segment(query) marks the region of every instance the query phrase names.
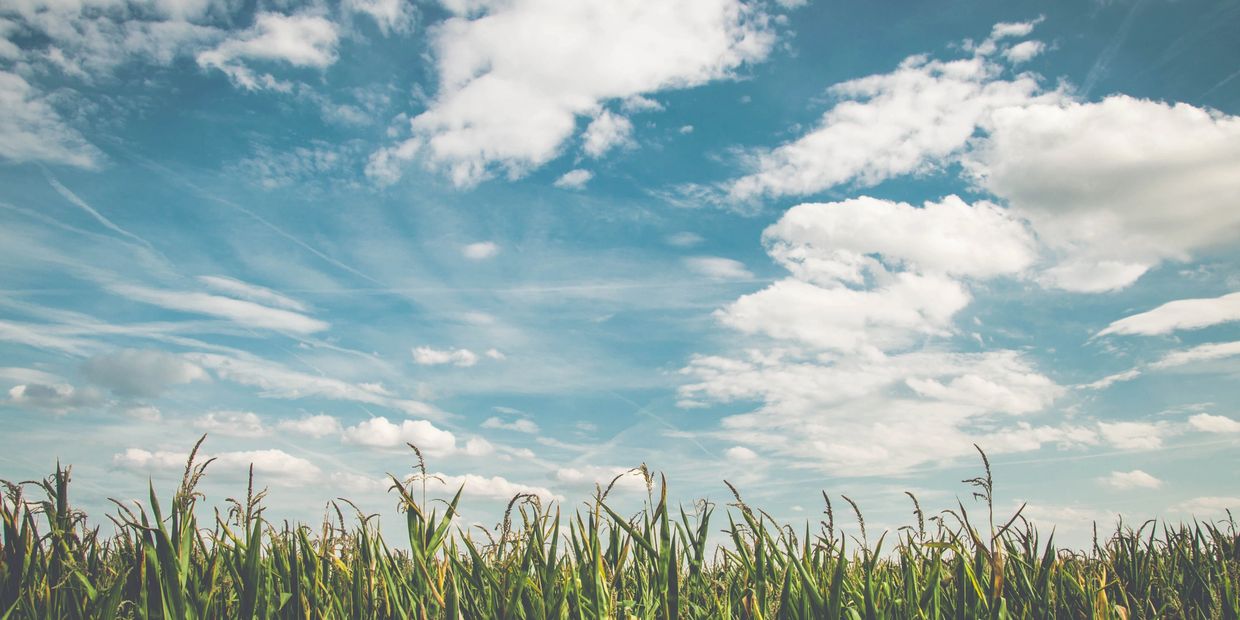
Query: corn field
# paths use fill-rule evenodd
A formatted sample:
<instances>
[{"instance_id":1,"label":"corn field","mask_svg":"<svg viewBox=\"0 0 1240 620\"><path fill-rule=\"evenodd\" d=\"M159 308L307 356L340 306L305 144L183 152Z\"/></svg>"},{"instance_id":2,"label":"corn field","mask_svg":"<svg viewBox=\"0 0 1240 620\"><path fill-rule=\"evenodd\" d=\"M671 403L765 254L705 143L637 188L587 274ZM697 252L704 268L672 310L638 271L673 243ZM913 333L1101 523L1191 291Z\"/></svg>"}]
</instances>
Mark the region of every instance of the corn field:
<instances>
[{"instance_id":1,"label":"corn field","mask_svg":"<svg viewBox=\"0 0 1240 620\"><path fill-rule=\"evenodd\" d=\"M1240 547L1235 522L1119 526L1085 552L1060 549L1020 514L995 520L990 467L982 453L985 474L968 481L981 508L971 515L963 503L927 518L912 493L913 524L870 539L856 504L844 497L860 537L841 534L827 493L823 521L794 528L745 503L730 484L735 501L722 510L702 501L688 511L668 504L666 483L641 467L649 493L643 510L634 516L617 513L608 502L608 489L599 488L591 502L570 516L529 496L513 497L499 527L476 536L454 524L461 492L438 508L417 497L418 476L391 479L408 534L399 547L390 546L365 514L347 520L338 506L319 527L271 523L263 516L263 492L250 485L244 500L229 500L230 509L204 517L196 487L211 461L196 463L192 453L180 485L169 502L161 503L152 485L147 505L116 503L114 535L105 536L69 503L70 468L59 468L46 480L6 485L0 553L0 620L35 618L648 618L796 618L1237 618ZM711 528L721 528L728 544L707 545Z\"/></svg>"}]
</instances>

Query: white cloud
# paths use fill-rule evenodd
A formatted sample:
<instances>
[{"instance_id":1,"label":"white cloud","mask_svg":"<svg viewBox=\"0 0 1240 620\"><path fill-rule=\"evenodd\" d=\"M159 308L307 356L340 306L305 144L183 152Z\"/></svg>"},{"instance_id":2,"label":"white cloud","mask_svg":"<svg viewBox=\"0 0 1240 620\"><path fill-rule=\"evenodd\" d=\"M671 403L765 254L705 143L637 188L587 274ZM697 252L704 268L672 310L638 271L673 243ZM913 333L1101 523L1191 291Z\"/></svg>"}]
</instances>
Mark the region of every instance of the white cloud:
<instances>
[{"instance_id":1,"label":"white cloud","mask_svg":"<svg viewBox=\"0 0 1240 620\"><path fill-rule=\"evenodd\" d=\"M888 349L905 346L919 337L948 335L952 318L970 302L971 296L960 277L979 279L1018 274L1035 260L1031 236L1021 223L993 204L982 202L970 205L951 195L938 203L928 202L923 208L866 197L835 203L797 205L762 234L768 253L795 276L778 281L758 292L743 296L716 313L722 323L737 330L825 349L861 351L870 348Z\"/></svg>"},{"instance_id":2,"label":"white cloud","mask_svg":"<svg viewBox=\"0 0 1240 620\"><path fill-rule=\"evenodd\" d=\"M1102 483L1113 488L1121 490L1142 489L1156 489L1162 487L1163 481L1141 470L1133 470L1128 472L1124 472L1116 471L1100 479Z\"/></svg>"},{"instance_id":3,"label":"white cloud","mask_svg":"<svg viewBox=\"0 0 1240 620\"><path fill-rule=\"evenodd\" d=\"M539 433L539 428L537 424L531 420L523 418L507 422L498 417L490 417L482 423L481 428L515 431L523 433L534 434Z\"/></svg>"},{"instance_id":4,"label":"white cloud","mask_svg":"<svg viewBox=\"0 0 1240 620\"><path fill-rule=\"evenodd\" d=\"M282 420L277 425L277 429L282 431L291 432L316 438L320 438L340 433L342 429L340 422L335 417L323 414L303 417L295 420Z\"/></svg>"},{"instance_id":5,"label":"white cloud","mask_svg":"<svg viewBox=\"0 0 1240 620\"><path fill-rule=\"evenodd\" d=\"M390 489L392 482L390 478L384 477L372 477L364 475L346 472L333 472L328 479L334 487L347 491L347 497L355 497L361 494L384 492Z\"/></svg>"},{"instance_id":6,"label":"white cloud","mask_svg":"<svg viewBox=\"0 0 1240 620\"><path fill-rule=\"evenodd\" d=\"M78 388L66 383L47 384L35 383L27 383L14 386L9 391L9 402L19 407L37 409L62 414L79 408L94 406L103 403L103 396L91 387Z\"/></svg>"},{"instance_id":7,"label":"white cloud","mask_svg":"<svg viewBox=\"0 0 1240 620\"><path fill-rule=\"evenodd\" d=\"M537 496L543 501L563 501L564 497L545 487L529 485L512 482L501 476L494 476L488 477L474 474L450 475L436 472L435 476L440 479L449 490L453 491L458 488L462 488L462 495L495 499L507 500L518 494L531 494Z\"/></svg>"},{"instance_id":8,"label":"white cloud","mask_svg":"<svg viewBox=\"0 0 1240 620\"><path fill-rule=\"evenodd\" d=\"M1112 446L1124 450L1148 450L1160 448L1163 444L1163 435L1169 431L1165 424L1138 422L1118 422L1112 423L1100 422L1098 426L1103 439Z\"/></svg>"},{"instance_id":9,"label":"white cloud","mask_svg":"<svg viewBox=\"0 0 1240 620\"><path fill-rule=\"evenodd\" d=\"M801 204L788 211L762 234L769 255L792 273L759 291L742 296L715 313L721 324L745 334L766 337L751 349L726 355L696 356L682 372L691 382L680 389L680 406L693 408L711 403L757 402L756 411L725 417L717 437L744 445L768 458L790 458L797 467L809 467L840 475L890 474L969 455L975 442L993 453L1033 451L1046 445L1073 446L1098 444L1098 431L1084 426L1035 424L1008 418L1041 412L1066 391L1036 369L1025 355L1011 350L953 354L940 342L958 334L953 318L971 302L970 284L1002 276L1020 276L1032 268L1037 254L1033 236L1021 220L985 200L971 205L953 196L919 207L866 197L828 204Z\"/></svg>"},{"instance_id":10,"label":"white cloud","mask_svg":"<svg viewBox=\"0 0 1240 620\"><path fill-rule=\"evenodd\" d=\"M1199 431L1217 434L1229 434L1240 433L1240 422L1226 416L1214 415L1202 413L1191 416L1188 421L1192 428Z\"/></svg>"},{"instance_id":11,"label":"white cloud","mask_svg":"<svg viewBox=\"0 0 1240 620\"><path fill-rule=\"evenodd\" d=\"M205 353L189 353L184 356L191 361L213 372L218 378L259 388L259 396L270 398L297 399L312 397L363 403L387 407L411 415L436 418L442 415L440 411L423 402L399 397L381 386L373 383L352 383L326 376L314 375L294 371L275 363L255 358L237 358Z\"/></svg>"},{"instance_id":12,"label":"white cloud","mask_svg":"<svg viewBox=\"0 0 1240 620\"><path fill-rule=\"evenodd\" d=\"M415 4L407 0L345 0L343 5L346 10L356 13L365 14L372 18L383 34L407 34L413 30L416 20Z\"/></svg>"},{"instance_id":13,"label":"white cloud","mask_svg":"<svg viewBox=\"0 0 1240 620\"><path fill-rule=\"evenodd\" d=\"M1225 516L1226 511L1230 510L1233 514L1240 510L1240 498L1234 497L1210 496L1204 496L1191 499L1169 508L1173 511L1197 517L1204 518L1221 517Z\"/></svg>"},{"instance_id":14,"label":"white cloud","mask_svg":"<svg viewBox=\"0 0 1240 620\"><path fill-rule=\"evenodd\" d=\"M209 455L216 458L216 466L228 470L245 471L252 463L256 476L266 476L258 482L275 484L281 486L300 486L318 482L321 473L318 467L309 461L277 449L230 452Z\"/></svg>"},{"instance_id":15,"label":"white cloud","mask_svg":"<svg viewBox=\"0 0 1240 620\"><path fill-rule=\"evenodd\" d=\"M244 299L266 305L304 313L309 310L305 304L268 288L248 283L232 278L221 276L204 276L198 276L198 280L210 287L235 298Z\"/></svg>"},{"instance_id":16,"label":"white cloud","mask_svg":"<svg viewBox=\"0 0 1240 620\"><path fill-rule=\"evenodd\" d=\"M0 70L0 109L5 111L0 117L0 157L17 163L34 162L69 165L89 169L98 168L104 158L102 152L86 140L79 131L71 127L52 106L46 97L19 75Z\"/></svg>"},{"instance_id":17,"label":"white cloud","mask_svg":"<svg viewBox=\"0 0 1240 620\"><path fill-rule=\"evenodd\" d=\"M1212 361L1240 355L1240 341L1221 343L1212 343L1200 345L1184 350L1170 352L1157 361L1151 364L1152 369L1166 369L1206 361Z\"/></svg>"},{"instance_id":18,"label":"white cloud","mask_svg":"<svg viewBox=\"0 0 1240 620\"><path fill-rule=\"evenodd\" d=\"M263 11L257 15L253 26L228 38L212 49L198 53L196 59L199 67L220 69L237 85L250 90L266 88L285 91L291 90L291 84L279 80L269 73L256 73L246 62L286 63L293 66L323 69L334 63L337 58L338 35L335 24L323 17L307 14L285 15Z\"/></svg>"},{"instance_id":19,"label":"white cloud","mask_svg":"<svg viewBox=\"0 0 1240 620\"><path fill-rule=\"evenodd\" d=\"M134 419L146 422L159 422L162 418L161 412L157 407L150 405L136 405L126 407L121 410L123 414Z\"/></svg>"},{"instance_id":20,"label":"white cloud","mask_svg":"<svg viewBox=\"0 0 1240 620\"><path fill-rule=\"evenodd\" d=\"M72 336L63 336L49 332L48 326L0 320L0 340L20 344L39 349L55 350L77 355L83 355L93 348L92 343Z\"/></svg>"},{"instance_id":21,"label":"white cloud","mask_svg":"<svg viewBox=\"0 0 1240 620\"><path fill-rule=\"evenodd\" d=\"M497 361L504 361L507 357L504 353L495 348L491 348L484 352L484 355L488 358Z\"/></svg>"},{"instance_id":22,"label":"white cloud","mask_svg":"<svg viewBox=\"0 0 1240 620\"><path fill-rule=\"evenodd\" d=\"M1188 260L1193 252L1227 243L1240 234L1240 214L1228 199L1240 190L1240 117L1188 105L1157 102L1116 95L1097 102L1073 101L1065 87L1047 92L1033 73L1020 73L1010 79L998 57L1007 28L973 48L973 57L947 61L911 56L893 73L874 75L836 85L831 92L842 100L825 113L818 126L797 140L751 157L752 172L724 186L732 200L812 193L847 183L871 185L896 176L915 174L960 162L968 179L1008 203L1013 213L1030 221L1049 260L1039 279L1045 285L1083 293L1121 289L1164 260ZM1030 41L1006 49L1008 60L1019 60L1035 50Z\"/></svg>"},{"instance_id":23,"label":"white cloud","mask_svg":"<svg viewBox=\"0 0 1240 620\"><path fill-rule=\"evenodd\" d=\"M414 348L412 353L415 363L422 365L441 365L450 364L460 367L472 367L478 362L478 355L467 349L450 349L440 350L425 346Z\"/></svg>"},{"instance_id":24,"label":"white cloud","mask_svg":"<svg viewBox=\"0 0 1240 620\"><path fill-rule=\"evenodd\" d=\"M993 203L982 200L971 205L953 195L936 202L927 201L921 207L863 196L841 202L800 204L789 210L762 234L771 256L802 279L809 281L839 281L855 285L864 283L864 271L877 272L880 278L889 270L901 269L918 273L983 278L1020 273L1033 263L1036 253L1032 236L1020 221Z\"/></svg>"},{"instance_id":25,"label":"white cloud","mask_svg":"<svg viewBox=\"0 0 1240 620\"><path fill-rule=\"evenodd\" d=\"M696 233L684 231L668 235L665 240L668 244L675 247L686 248L695 246L704 242L704 238Z\"/></svg>"},{"instance_id":26,"label":"white cloud","mask_svg":"<svg viewBox=\"0 0 1240 620\"><path fill-rule=\"evenodd\" d=\"M1240 321L1240 291L1215 298L1191 299L1178 300L1166 303L1151 310L1124 318L1114 322L1098 333L1098 336L1117 334L1155 335L1167 334L1179 330L1191 330L1229 322Z\"/></svg>"},{"instance_id":27,"label":"white cloud","mask_svg":"<svg viewBox=\"0 0 1240 620\"><path fill-rule=\"evenodd\" d=\"M261 144L255 146L253 155L228 166L227 173L248 178L263 188L269 190L291 186L316 189L343 175L356 156L357 147L355 143L332 143L316 139L305 145L277 149ZM326 118L363 125L367 119L364 112L349 107L322 101L320 105ZM238 290L238 296L244 296L243 292Z\"/></svg>"},{"instance_id":28,"label":"white cloud","mask_svg":"<svg viewBox=\"0 0 1240 620\"><path fill-rule=\"evenodd\" d=\"M1100 390L1107 388L1116 383L1128 381L1134 379L1142 374L1139 369L1131 369L1110 375L1098 380L1078 387L1085 389Z\"/></svg>"},{"instance_id":29,"label":"white cloud","mask_svg":"<svg viewBox=\"0 0 1240 620\"><path fill-rule=\"evenodd\" d=\"M645 492L647 488L645 479L639 471L634 471L630 468L615 466L598 466L582 465L584 466L565 467L557 469L554 476L556 481L573 487L593 489L594 485L599 485L605 489L614 481L613 491L618 490L630 492Z\"/></svg>"},{"instance_id":30,"label":"white cloud","mask_svg":"<svg viewBox=\"0 0 1240 620\"><path fill-rule=\"evenodd\" d=\"M964 149L977 130L997 110L1059 95L1043 95L1035 76L1024 74L1002 80L1003 66L981 54L952 61L931 60L925 56L909 56L893 73L873 75L837 84L829 92L841 101L824 113L818 125L806 135L774 149L756 153L750 164L753 172L726 185L727 192L734 200L750 200L766 196L805 195L849 182L868 187L895 176L923 172Z\"/></svg>"},{"instance_id":31,"label":"white cloud","mask_svg":"<svg viewBox=\"0 0 1240 620\"><path fill-rule=\"evenodd\" d=\"M1035 41L1031 40L1016 44L1004 51L1003 55L1011 64L1019 64L1028 61L1041 54L1046 48L1045 44L1040 41Z\"/></svg>"},{"instance_id":32,"label":"white cloud","mask_svg":"<svg viewBox=\"0 0 1240 620\"><path fill-rule=\"evenodd\" d=\"M1031 220L1042 241L1059 255L1060 266L1045 275L1046 284L1075 291L1101 291L1125 287L1162 260L1186 260L1192 251L1233 241L1240 232L1240 215L1229 198L1240 192L1240 118L1184 104L1170 104L1117 95L1096 103L1059 102L1008 107L995 112L988 123L988 134L966 158L966 164L979 185L1008 201L1021 215Z\"/></svg>"},{"instance_id":33,"label":"white cloud","mask_svg":"<svg viewBox=\"0 0 1240 620\"><path fill-rule=\"evenodd\" d=\"M124 452L114 455L112 464L125 469L147 471L173 471L184 466L188 457L188 453L183 453L167 451L150 451L138 448L128 448Z\"/></svg>"},{"instance_id":34,"label":"white cloud","mask_svg":"<svg viewBox=\"0 0 1240 620\"><path fill-rule=\"evenodd\" d=\"M618 4L609 0L584 0L568 3L515 0L508 2L444 2L454 15L434 29L431 37L439 75L439 90L429 109L411 120L412 143L425 150L429 165L446 170L455 185L472 185L500 170L515 178L553 159L574 132L578 116L598 114L602 103L674 88L687 88L730 76L742 65L764 59L775 41L767 16L759 7L736 0L703 0L691 3L645 0Z\"/></svg>"},{"instance_id":35,"label":"white cloud","mask_svg":"<svg viewBox=\"0 0 1240 620\"><path fill-rule=\"evenodd\" d=\"M485 241L468 244L462 247L461 252L464 257L471 260L478 261L491 258L498 254L500 246L492 241Z\"/></svg>"},{"instance_id":36,"label":"white cloud","mask_svg":"<svg viewBox=\"0 0 1240 620\"><path fill-rule=\"evenodd\" d=\"M1002 416L1028 415L1048 407L1064 390L1037 371L1017 352L960 353L920 352L895 355L805 355L777 349L770 351L749 351L744 357L698 356L681 372L693 381L679 388L682 401L687 404L709 402L758 402L756 411L726 417L717 435L759 451L766 457L790 458L799 467L810 467L838 475L895 474L926 464L969 455L975 442L993 454L1034 450L1046 445L1089 445L1097 442L1096 433L1084 427L1034 426L1023 421L1005 421Z\"/></svg>"},{"instance_id":37,"label":"white cloud","mask_svg":"<svg viewBox=\"0 0 1240 620\"><path fill-rule=\"evenodd\" d=\"M582 149L589 156L593 158L599 158L611 149L632 144L633 124L627 117L615 114L604 108L591 122L587 127L582 137L583 142Z\"/></svg>"},{"instance_id":38,"label":"white cloud","mask_svg":"<svg viewBox=\"0 0 1240 620\"><path fill-rule=\"evenodd\" d=\"M213 454L198 453L197 462L204 462L209 459L215 459L207 471L222 471L236 475L246 472L252 464L258 484L274 484L280 486L302 486L316 482L321 478L321 472L318 467L309 461L277 449L226 452ZM113 465L123 469L153 473L177 473L184 468L189 453L158 450L152 451L139 448L130 448L113 456Z\"/></svg>"},{"instance_id":39,"label":"white cloud","mask_svg":"<svg viewBox=\"0 0 1240 620\"><path fill-rule=\"evenodd\" d=\"M478 437L474 437L467 440L462 453L469 456L483 456L488 455L494 452L494 446L484 438Z\"/></svg>"},{"instance_id":40,"label":"white cloud","mask_svg":"<svg viewBox=\"0 0 1240 620\"><path fill-rule=\"evenodd\" d=\"M451 454L456 451L456 440L453 433L437 428L427 420L403 420L398 424L391 422L385 417L375 417L345 429L342 434L343 440L347 443L369 447L389 449L405 448L405 443L412 443L429 456L442 456Z\"/></svg>"},{"instance_id":41,"label":"white cloud","mask_svg":"<svg viewBox=\"0 0 1240 620\"><path fill-rule=\"evenodd\" d=\"M741 261L720 257L700 256L685 258L684 263L689 269L708 278L720 280L753 279L753 275Z\"/></svg>"},{"instance_id":42,"label":"white cloud","mask_svg":"<svg viewBox=\"0 0 1240 620\"><path fill-rule=\"evenodd\" d=\"M593 173L588 170L580 169L575 169L567 172L558 178L553 184L556 187L566 189L583 189L586 185L593 177Z\"/></svg>"},{"instance_id":43,"label":"white cloud","mask_svg":"<svg viewBox=\"0 0 1240 620\"><path fill-rule=\"evenodd\" d=\"M307 334L326 330L330 324L299 313L279 308L273 308L249 301L197 292L159 290L133 285L118 284L109 287L117 294L132 300L182 312L221 317L245 326L283 332Z\"/></svg>"},{"instance_id":44,"label":"white cloud","mask_svg":"<svg viewBox=\"0 0 1240 620\"><path fill-rule=\"evenodd\" d=\"M855 351L877 348L886 349L905 346L922 336L947 335L952 317L969 303L970 296L959 283L943 277L902 273L895 276L886 286L872 290L857 290L842 286L827 288L793 278L777 281L761 291L743 296L715 313L722 324L744 333L765 335L772 338L824 349Z\"/></svg>"},{"instance_id":45,"label":"white cloud","mask_svg":"<svg viewBox=\"0 0 1240 620\"><path fill-rule=\"evenodd\" d=\"M742 446L734 446L725 450L724 455L728 461L739 463L751 463L759 460L759 455L752 450Z\"/></svg>"},{"instance_id":46,"label":"white cloud","mask_svg":"<svg viewBox=\"0 0 1240 620\"><path fill-rule=\"evenodd\" d=\"M194 427L207 432L236 437L256 437L266 435L267 431L258 415L252 412L238 411L213 411L193 421Z\"/></svg>"},{"instance_id":47,"label":"white cloud","mask_svg":"<svg viewBox=\"0 0 1240 620\"><path fill-rule=\"evenodd\" d=\"M170 387L209 379L208 375L202 368L179 355L156 350L124 349L90 358L83 366L83 374L93 382L108 388L118 396L131 397L156 397Z\"/></svg>"}]
</instances>

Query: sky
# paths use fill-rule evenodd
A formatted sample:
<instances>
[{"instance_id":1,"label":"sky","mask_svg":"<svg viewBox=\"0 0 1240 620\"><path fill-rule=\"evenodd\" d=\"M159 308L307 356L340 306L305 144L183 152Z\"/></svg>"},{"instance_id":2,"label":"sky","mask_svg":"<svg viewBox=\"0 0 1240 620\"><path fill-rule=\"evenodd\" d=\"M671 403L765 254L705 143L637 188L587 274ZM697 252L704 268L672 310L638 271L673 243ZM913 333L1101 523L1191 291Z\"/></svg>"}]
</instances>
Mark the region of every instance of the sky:
<instances>
[{"instance_id":1,"label":"sky","mask_svg":"<svg viewBox=\"0 0 1240 620\"><path fill-rule=\"evenodd\" d=\"M0 479L27 481L72 463L75 500L99 521L116 499L143 498L148 480L170 495L196 439L212 462L202 489L215 504L243 492L248 468L270 490L268 516L315 522L337 496L397 523L384 474L409 475L414 442L425 455L433 497L464 485L462 523L493 524L516 492L575 509L615 477L641 464L666 475L676 501L731 502L725 478L750 502L789 522L820 519L821 492L856 499L872 529L912 523L911 490L931 512L967 501L981 446L993 463L998 508L1081 537L1094 521L1218 518L1240 498L1240 38L1240 4L1199 0L862 2L778 0L343 0L8 0L0 11ZM634 474L619 477L613 501L640 504L646 482Z\"/></svg>"}]
</instances>

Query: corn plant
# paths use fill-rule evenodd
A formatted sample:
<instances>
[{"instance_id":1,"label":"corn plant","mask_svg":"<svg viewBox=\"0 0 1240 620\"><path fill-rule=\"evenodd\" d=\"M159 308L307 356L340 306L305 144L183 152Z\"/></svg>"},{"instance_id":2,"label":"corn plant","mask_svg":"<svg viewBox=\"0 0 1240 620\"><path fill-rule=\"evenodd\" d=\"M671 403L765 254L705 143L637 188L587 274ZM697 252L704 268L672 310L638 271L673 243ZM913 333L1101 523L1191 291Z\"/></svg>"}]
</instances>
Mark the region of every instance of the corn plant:
<instances>
[{"instance_id":1,"label":"corn plant","mask_svg":"<svg viewBox=\"0 0 1240 620\"><path fill-rule=\"evenodd\" d=\"M387 543L370 516L341 499L318 526L273 522L264 515L265 490L255 488L252 472L244 497L227 499L228 510L205 514L197 487L211 461L197 461L198 442L169 501L163 503L152 484L145 503L116 503L115 534L105 537L69 501L71 468L58 466L46 480L6 483L0 505L0 620L37 618L106 619L271 618L565 619L572 618L680 619L1097 618L1237 619L1240 606L1240 540L1234 519L1217 522L1119 524L1085 551L1060 548L1023 516L1023 507L1007 518L996 518L992 470L981 449L983 475L967 480L983 509L972 514L965 502L928 517L912 493L914 523L871 539L860 505L845 496L860 536L848 537L837 530L831 496L823 492L825 518L814 524L786 524L744 501L739 490L725 481L734 501L721 510L704 501L687 508L669 503L667 479L639 466L648 490L641 511L625 515L608 498L616 479L571 515L530 495L514 496L495 529L466 530L455 522L463 488L441 505L426 498L427 469L419 451L413 476L389 478L407 533L396 548ZM707 537L722 520L725 543L711 547ZM355 509L350 520L341 505Z\"/></svg>"}]
</instances>

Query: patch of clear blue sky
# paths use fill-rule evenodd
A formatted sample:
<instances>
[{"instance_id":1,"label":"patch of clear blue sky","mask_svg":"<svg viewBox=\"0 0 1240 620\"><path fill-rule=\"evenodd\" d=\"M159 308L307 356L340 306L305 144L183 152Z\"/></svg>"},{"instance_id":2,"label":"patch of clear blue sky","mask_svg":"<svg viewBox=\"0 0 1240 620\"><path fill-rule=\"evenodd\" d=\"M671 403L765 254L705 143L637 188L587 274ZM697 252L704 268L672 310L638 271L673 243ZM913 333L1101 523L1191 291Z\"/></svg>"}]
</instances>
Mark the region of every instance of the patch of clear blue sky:
<instances>
[{"instance_id":1,"label":"patch of clear blue sky","mask_svg":"<svg viewBox=\"0 0 1240 620\"><path fill-rule=\"evenodd\" d=\"M92 122L83 133L108 156L99 172L50 167L51 174L117 225L150 243L166 260L131 245L98 238L98 225L54 190L38 165L0 165L0 200L54 221L4 209L0 222L13 235L60 256L6 252L0 319L39 322L46 308L86 313L110 323L186 320L188 316L124 301L106 292L90 273L99 268L131 281L184 286L193 275L225 275L274 289L311 304L314 316L333 325L316 344L235 329L202 337L210 342L357 381L376 379L454 414L446 427L536 451L548 462L572 465L634 465L642 459L667 470L684 495L721 498L720 475L744 475L719 460L728 443L671 439L656 429L711 430L724 414L747 411L746 403L689 411L674 407L679 371L693 354L720 351L735 336L715 324L711 311L783 274L762 251L760 232L800 199L770 199L755 213L672 206L657 194L682 183L712 183L737 176L737 149L771 147L802 134L832 102L825 91L841 81L889 71L910 54L953 57L953 43L984 38L993 23L1046 17L1034 34L1051 48L1026 66L1049 79L1089 85L1091 99L1117 92L1240 113L1240 80L1227 81L1240 57L1240 6L1232 2L815 2L791 12L786 35L767 61L741 70L742 78L653 95L666 109L634 115L636 148L614 152L601 161L579 161L576 147L520 180L495 179L463 191L414 166L397 185L379 189L361 173L367 154L386 143L389 118L421 111L411 93L436 89L422 34L437 17L427 6L414 37L383 39L362 23L363 37L345 39L334 67L301 75L318 97L355 104L359 93L383 93L372 123L331 123L309 97L237 90L218 72L203 72L185 57L166 68L135 67L79 91ZM1051 292L1023 283L995 284L961 314L960 323L979 317L995 345L1028 350L1044 373L1064 385L1091 381L1157 356L1167 342L1125 341L1118 356L1088 338L1113 320L1173 299L1219 295L1236 290L1236 251L1223 251L1157 269L1123 292L1096 296ZM1153 511L1182 496L1235 494L1235 448L1229 446L1102 456L1048 451L999 458L1000 494L1097 509ZM141 496L142 477L110 467L112 455L128 447L171 449L189 444L199 431L184 424L144 425L103 409L52 415L3 405L0 426L3 477L41 476L59 459L77 464L88 505L101 511L105 496ZM1221 375L1163 374L1058 403L1106 420L1150 420L1175 407L1211 402L1213 412L1235 414L1240 398L1234 369ZM892 479L825 479L812 471L788 469L750 480L752 498L789 517L817 511L812 489L869 489L880 522L899 523L899 487L953 494L972 463ZM263 399L255 388L216 381L177 387L149 401L173 421L216 409L255 411L269 421L328 411L349 425L388 411L324 399ZM408 466L403 455L342 449L336 438L298 440L278 435L261 439L211 438L213 450L276 448L314 460L327 473L345 468L372 475ZM1159 502L1099 495L1095 477L1138 467L1193 473L1193 482ZM950 173L888 181L863 193L917 203L971 190ZM509 360L468 369L416 367L408 350L421 345L505 350ZM316 171L294 171L282 187L264 187L257 163L299 148L333 150L340 162ZM497 407L519 408L556 441L593 444L582 451L544 446L530 437L477 428ZM81 382L79 358L4 342L2 366L37 368ZM550 485L546 470L455 456L432 466L450 473L500 474L527 484ZM714 282L695 277L679 260L701 254L743 261L756 281ZM330 497L278 488L273 497L282 513L310 519ZM595 171L586 191L555 190L552 181L577 166ZM493 261L462 261L460 246L486 239L502 248ZM1237 338L1237 329L1225 326L1182 335L1183 345ZM669 246L667 236L688 231L704 238L695 248ZM838 199L863 192L845 186L807 199ZM236 479L224 479L212 488L214 500L237 490ZM113 345L150 347L151 343L115 336ZM493 316L494 325L468 321L469 311Z\"/></svg>"}]
</instances>

